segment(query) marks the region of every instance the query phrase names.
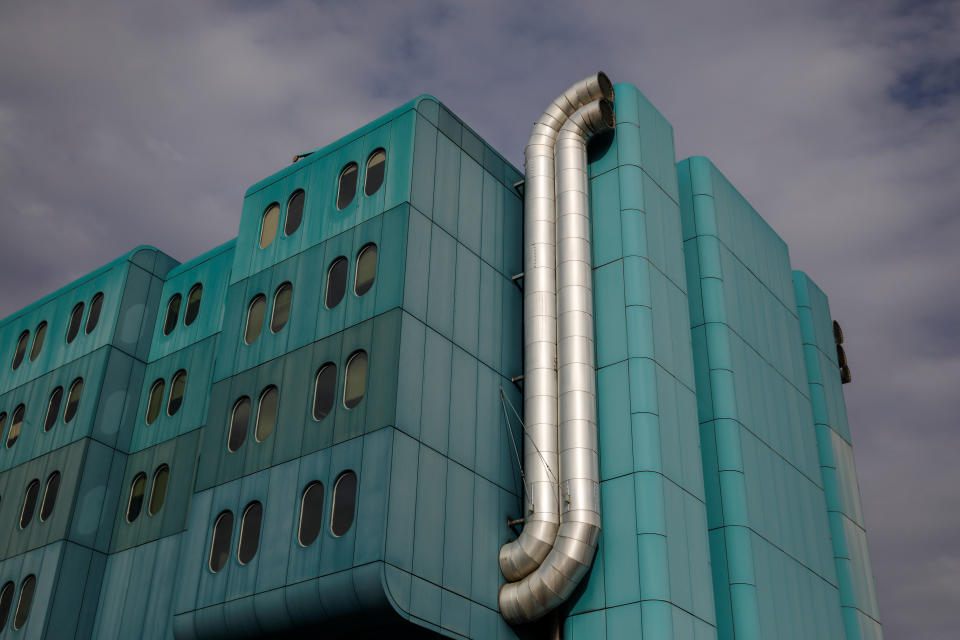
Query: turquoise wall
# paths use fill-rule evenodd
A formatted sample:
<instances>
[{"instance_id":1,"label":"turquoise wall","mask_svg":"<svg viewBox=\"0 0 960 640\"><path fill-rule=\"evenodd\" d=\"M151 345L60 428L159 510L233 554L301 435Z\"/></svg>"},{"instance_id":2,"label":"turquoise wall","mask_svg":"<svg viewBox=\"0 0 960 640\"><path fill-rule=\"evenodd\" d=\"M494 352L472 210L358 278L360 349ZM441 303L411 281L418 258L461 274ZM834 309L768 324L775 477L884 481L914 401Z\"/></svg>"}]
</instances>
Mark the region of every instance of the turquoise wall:
<instances>
[{"instance_id":1,"label":"turquoise wall","mask_svg":"<svg viewBox=\"0 0 960 640\"><path fill-rule=\"evenodd\" d=\"M257 183L244 196L238 237L182 265L150 247L140 247L0 322L0 467L0 586L36 575L36 597L23 630L0 626L0 638L188 638L296 634L310 627L334 638L361 635L509 639L535 637L539 629L510 628L498 613L498 549L517 534L506 522L523 514L517 445L522 444L522 391L522 300L522 175L434 97L422 96ZM695 158L675 164L672 126L633 85L616 85L616 131L590 144L599 437L603 528L592 570L561 613L565 638L880 638L880 626L826 297L804 274L791 272L786 246L708 160ZM19 527L26 486L60 471L60 492L50 517ZM332 497L337 480L348 469L359 477L353 523L341 537L331 533ZM301 495L312 481L324 485L322 528L315 542L303 547L298 538ZM85 386L75 418L42 428L50 393L82 376ZM350 410L343 404L345 363L358 349L368 352L369 369L364 398ZM255 500L264 506L259 548L248 564L237 561L242 511ZM99 324L66 344L69 312L99 292L106 295ZM207 567L215 519L227 509L235 518L226 565L216 574ZM315 375L328 362L337 366L334 408L320 420L312 416ZM254 435L257 399L271 384L279 390L276 426L261 442ZM38 357L12 369L16 339L46 320L49 329ZM353 289L358 252L371 242L378 246L376 281L359 297ZM346 295L332 310L324 304L328 267L341 255L349 261ZM254 403L245 439L233 452L226 447L234 403L243 395ZM358 194L344 210L335 207L338 176L348 161L359 163ZM366 158L377 148L386 149L385 183L370 196L362 192ZM274 293L283 282L293 284L289 321L275 332L269 328ZM248 303L259 293L267 297L265 327L249 345L244 339ZM259 248L261 217L272 201L282 205L278 234L266 248ZM305 191L303 223L288 236L283 229L287 199L299 188ZM166 464L170 474L163 504L154 514L148 510L152 478ZM143 507L132 523L126 518L132 484L141 473L147 477ZM166 411L173 375L188 373L181 407ZM157 379L165 382L162 411L147 424L150 390ZM7 448L10 416L21 402L26 408L21 437ZM198 316L188 326L184 318L188 292L203 286ZM173 331L163 334L168 302L183 297Z\"/></svg>"}]
</instances>

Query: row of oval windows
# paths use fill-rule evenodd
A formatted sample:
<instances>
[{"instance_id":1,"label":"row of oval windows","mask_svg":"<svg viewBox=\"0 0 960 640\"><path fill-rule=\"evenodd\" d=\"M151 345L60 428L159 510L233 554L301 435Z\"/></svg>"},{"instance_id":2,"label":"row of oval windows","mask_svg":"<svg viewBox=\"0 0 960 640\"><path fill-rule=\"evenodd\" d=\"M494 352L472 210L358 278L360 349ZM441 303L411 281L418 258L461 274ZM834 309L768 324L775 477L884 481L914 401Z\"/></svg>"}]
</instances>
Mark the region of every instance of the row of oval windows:
<instances>
[{"instance_id":1,"label":"row of oval windows","mask_svg":"<svg viewBox=\"0 0 960 640\"><path fill-rule=\"evenodd\" d=\"M334 486L330 520L330 532L335 537L340 537L348 532L354 521L358 480L355 472L348 470L339 475ZM306 486L302 493L297 534L298 543L303 547L309 547L317 538L322 528L324 509L324 485L318 481L313 481ZM259 544L263 514L263 505L258 501L253 501L246 506L241 517L240 530L237 548L237 560L241 566L247 564L256 556ZM210 571L216 573L223 569L228 559L234 524L233 511L225 510L218 515L214 522L208 564Z\"/></svg>"},{"instance_id":2,"label":"row of oval windows","mask_svg":"<svg viewBox=\"0 0 960 640\"><path fill-rule=\"evenodd\" d=\"M186 307L183 318L183 322L184 326L190 326L196 319L199 313L203 289L201 283L195 283L188 292ZM181 293L175 293L168 301L162 331L164 336L169 335L176 327L178 321L182 298Z\"/></svg>"},{"instance_id":3,"label":"row of oval windows","mask_svg":"<svg viewBox=\"0 0 960 640\"><path fill-rule=\"evenodd\" d=\"M355 162L350 162L340 172L337 183L336 208L341 211L354 200L359 176L359 165ZM384 182L385 172L386 152L382 147L373 151L367 159L364 186L364 195L370 196L377 192ZM277 201L267 206L261 218L259 244L260 249L268 247L275 240L280 224L281 207ZM302 222L305 199L305 190L297 189L287 200L286 216L284 222L284 235L289 236L298 230Z\"/></svg>"},{"instance_id":4,"label":"row of oval windows","mask_svg":"<svg viewBox=\"0 0 960 640\"><path fill-rule=\"evenodd\" d=\"M84 302L79 302L73 307L65 336L66 345L72 343L79 334L83 321L85 306ZM86 322L85 333L90 334L96 327L99 321L105 295L101 292L94 295L89 305L89 311ZM19 335L11 366L12 370L16 370L23 362L27 354L27 348L30 341L30 330L25 330ZM29 351L29 361L34 361L39 355L43 346L48 325L47 321L41 321L34 331L34 339Z\"/></svg>"},{"instance_id":5,"label":"row of oval windows","mask_svg":"<svg viewBox=\"0 0 960 640\"><path fill-rule=\"evenodd\" d=\"M43 522L47 521L52 513L58 496L61 479L61 473L56 469L47 478L40 507L39 520ZM24 494L24 498L19 521L19 526L21 530L25 529L33 519L40 494L40 488L41 484L39 478L35 478L28 483Z\"/></svg>"},{"instance_id":6,"label":"row of oval windows","mask_svg":"<svg viewBox=\"0 0 960 640\"><path fill-rule=\"evenodd\" d=\"M357 406L365 395L368 367L368 355L364 350L357 350L346 361L344 382L343 405L348 411ZM326 417L333 409L335 401L337 378L337 369L334 363L328 362L320 367L315 377L312 415L318 421ZM254 437L257 442L263 442L273 431L277 422L277 411L279 404L279 390L274 384L263 389L259 397L254 428ZM231 413L227 444L228 451L236 452L244 442L248 431L252 406L252 402L250 396L243 396L234 403Z\"/></svg>"},{"instance_id":7,"label":"row of oval windows","mask_svg":"<svg viewBox=\"0 0 960 640\"><path fill-rule=\"evenodd\" d=\"M155 516L163 506L169 481L170 470L168 464L162 464L154 471L148 504L148 515ZM126 511L126 519L128 523L133 523L140 515L146 493L147 477L146 472L139 472L132 479Z\"/></svg>"},{"instance_id":8,"label":"row of oval windows","mask_svg":"<svg viewBox=\"0 0 960 640\"><path fill-rule=\"evenodd\" d=\"M67 400L62 417L64 423L70 423L75 417L78 410L83 388L83 379L78 377L71 384L67 393ZM62 386L58 386L53 391L48 402L47 408L43 423L44 432L50 431L57 423L60 417L60 408L62 403L64 390ZM12 415L10 427L6 440L6 448L11 448L19 438L22 428L25 411L25 404L20 404L15 409ZM7 422L7 412L0 412L0 432L1 434Z\"/></svg>"},{"instance_id":9,"label":"row of oval windows","mask_svg":"<svg viewBox=\"0 0 960 640\"><path fill-rule=\"evenodd\" d=\"M22 628L27 620L31 607L36 585L36 575L30 574L23 581L21 585L20 594L14 618L13 625L14 631ZM0 634L6 625L12 606L15 589L14 581L7 581L0 590Z\"/></svg>"}]
</instances>

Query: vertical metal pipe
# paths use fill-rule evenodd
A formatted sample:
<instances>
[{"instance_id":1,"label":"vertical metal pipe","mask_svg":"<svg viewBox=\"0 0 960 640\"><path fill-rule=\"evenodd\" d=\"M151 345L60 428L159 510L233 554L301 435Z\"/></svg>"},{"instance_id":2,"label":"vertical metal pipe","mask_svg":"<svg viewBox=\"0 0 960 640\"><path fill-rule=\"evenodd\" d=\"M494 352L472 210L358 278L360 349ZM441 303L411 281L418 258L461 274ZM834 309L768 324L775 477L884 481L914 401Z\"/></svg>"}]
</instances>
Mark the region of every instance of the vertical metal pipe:
<instances>
[{"instance_id":1,"label":"vertical metal pipe","mask_svg":"<svg viewBox=\"0 0 960 640\"><path fill-rule=\"evenodd\" d=\"M599 461L596 412L590 212L586 144L591 135L615 126L613 110L609 101L602 99L592 102L569 117L557 137L555 145L557 212L557 264L556 271L558 330L557 336L561 523L552 548L539 567L520 581L506 584L500 589L499 602L501 613L508 622L515 624L531 622L541 618L566 600L591 566L601 526L599 488Z\"/></svg>"},{"instance_id":2,"label":"vertical metal pipe","mask_svg":"<svg viewBox=\"0 0 960 640\"><path fill-rule=\"evenodd\" d=\"M500 569L508 581L519 580L536 569L552 549L560 525L558 435L556 224L555 143L562 126L579 108L593 100L613 97L613 87L605 74L597 73L575 84L555 99L535 124L525 152L524 215L524 289L523 302L524 324L524 465L528 494L525 498L525 525L518 539L503 545L499 554Z\"/></svg>"}]
</instances>

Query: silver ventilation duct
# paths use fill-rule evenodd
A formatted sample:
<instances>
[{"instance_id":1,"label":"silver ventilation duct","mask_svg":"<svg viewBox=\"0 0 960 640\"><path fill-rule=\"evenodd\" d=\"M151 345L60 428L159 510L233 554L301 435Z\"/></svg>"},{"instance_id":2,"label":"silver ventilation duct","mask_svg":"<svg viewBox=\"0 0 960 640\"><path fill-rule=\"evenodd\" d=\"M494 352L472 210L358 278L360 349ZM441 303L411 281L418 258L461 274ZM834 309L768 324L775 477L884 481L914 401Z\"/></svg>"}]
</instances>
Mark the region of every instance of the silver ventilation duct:
<instances>
[{"instance_id":1,"label":"silver ventilation duct","mask_svg":"<svg viewBox=\"0 0 960 640\"><path fill-rule=\"evenodd\" d=\"M524 324L524 467L528 491L524 527L518 539L503 545L498 562L507 581L520 580L537 568L553 547L560 521L559 499L557 343L556 225L555 145L558 134L566 121L582 106L600 98L613 100L613 87L605 74L597 73L575 84L554 100L535 124L525 152L524 215L524 293L523 302Z\"/></svg>"},{"instance_id":2,"label":"silver ventilation duct","mask_svg":"<svg viewBox=\"0 0 960 640\"><path fill-rule=\"evenodd\" d=\"M505 584L498 595L501 614L512 625L536 621L566 600L591 566L600 530L599 466L594 357L591 239L586 144L591 135L613 127L615 123L611 102L601 97L570 115L555 139L556 263L554 272L536 281L552 281L556 288L557 342L553 345L557 356L558 426L561 522L549 553L534 571L518 581ZM525 369L525 389L528 382L529 363ZM527 448L524 460L531 460L531 452ZM532 458L543 459L534 449ZM505 556L501 549L501 568Z\"/></svg>"}]
</instances>

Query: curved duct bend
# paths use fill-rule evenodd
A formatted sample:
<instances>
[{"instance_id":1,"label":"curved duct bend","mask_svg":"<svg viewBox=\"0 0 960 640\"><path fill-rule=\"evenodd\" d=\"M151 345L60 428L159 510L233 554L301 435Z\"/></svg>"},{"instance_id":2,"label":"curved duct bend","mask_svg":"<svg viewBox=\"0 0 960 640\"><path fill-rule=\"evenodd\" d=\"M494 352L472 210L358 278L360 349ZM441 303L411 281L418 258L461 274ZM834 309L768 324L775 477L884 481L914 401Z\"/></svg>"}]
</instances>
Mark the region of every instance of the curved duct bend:
<instances>
[{"instance_id":1,"label":"curved duct bend","mask_svg":"<svg viewBox=\"0 0 960 640\"><path fill-rule=\"evenodd\" d=\"M556 256L555 143L562 126L580 107L600 98L613 100L613 87L605 74L597 73L575 84L555 99L535 124L525 152L524 215L524 291L523 302L524 324L524 466L528 492L524 527L518 539L504 545L498 554L501 571L508 581L519 580L535 570L552 549L560 523L558 492L558 424Z\"/></svg>"},{"instance_id":2,"label":"curved duct bend","mask_svg":"<svg viewBox=\"0 0 960 640\"><path fill-rule=\"evenodd\" d=\"M570 595L591 566L601 526L599 487L599 464L596 405L590 215L586 141L594 134L613 127L615 123L611 102L600 98L574 113L562 127L556 141L557 258L556 275L558 322L558 362L560 477L560 495L563 506L560 526L552 549L538 568L520 581L506 584L499 591L500 612L509 623L516 624L535 621L564 602Z\"/></svg>"}]
</instances>

